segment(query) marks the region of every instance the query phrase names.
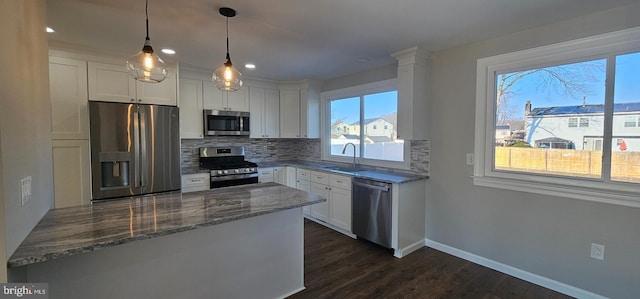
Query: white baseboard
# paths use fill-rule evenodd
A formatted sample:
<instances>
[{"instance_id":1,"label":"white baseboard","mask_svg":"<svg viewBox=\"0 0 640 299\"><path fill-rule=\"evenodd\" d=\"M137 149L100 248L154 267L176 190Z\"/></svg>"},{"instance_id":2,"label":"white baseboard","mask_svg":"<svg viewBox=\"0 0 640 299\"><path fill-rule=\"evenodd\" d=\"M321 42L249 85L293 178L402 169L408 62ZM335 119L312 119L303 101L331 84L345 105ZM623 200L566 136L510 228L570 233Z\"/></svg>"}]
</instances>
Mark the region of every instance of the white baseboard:
<instances>
[{"instance_id":1,"label":"white baseboard","mask_svg":"<svg viewBox=\"0 0 640 299\"><path fill-rule=\"evenodd\" d=\"M538 275L489 259L437 242L425 238L425 245L432 248L455 256L466 260L492 269L521 279L570 296L578 298L589 298L606 299L606 297L566 284Z\"/></svg>"},{"instance_id":2,"label":"white baseboard","mask_svg":"<svg viewBox=\"0 0 640 299\"><path fill-rule=\"evenodd\" d=\"M306 287L302 286L302 287L288 293L280 297L277 297L283 299L293 295L306 289Z\"/></svg>"},{"instance_id":3,"label":"white baseboard","mask_svg":"<svg viewBox=\"0 0 640 299\"><path fill-rule=\"evenodd\" d=\"M425 246L425 243L423 239L403 248L395 249L394 252L394 256L398 258L401 258Z\"/></svg>"},{"instance_id":4,"label":"white baseboard","mask_svg":"<svg viewBox=\"0 0 640 299\"><path fill-rule=\"evenodd\" d=\"M304 218L305 218L319 224L350 237L354 239L358 239L356 235L341 228L335 226L323 221L309 215L304 214Z\"/></svg>"}]
</instances>

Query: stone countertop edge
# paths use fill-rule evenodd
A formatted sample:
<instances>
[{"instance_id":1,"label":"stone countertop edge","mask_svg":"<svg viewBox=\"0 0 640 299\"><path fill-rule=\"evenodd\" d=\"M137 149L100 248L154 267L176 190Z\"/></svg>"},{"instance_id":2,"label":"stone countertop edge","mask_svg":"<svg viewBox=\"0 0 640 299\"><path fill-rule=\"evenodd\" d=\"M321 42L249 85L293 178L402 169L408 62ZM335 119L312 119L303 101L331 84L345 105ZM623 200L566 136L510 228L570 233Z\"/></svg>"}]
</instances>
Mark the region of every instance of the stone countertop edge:
<instances>
[{"instance_id":1,"label":"stone countertop edge","mask_svg":"<svg viewBox=\"0 0 640 299\"><path fill-rule=\"evenodd\" d=\"M107 200L90 205L49 210L29 234L7 262L7 268L24 266L55 259L94 251L131 242L148 239L196 229L305 206L326 201L325 198L274 183L263 183L214 189L183 194L179 192L172 192ZM172 221L186 213L190 217L183 221L180 217L178 223L161 223ZM113 236L104 236L104 231L117 231ZM288 195L288 198L276 200L275 197L284 197ZM203 214L201 218L194 214L199 212ZM238 194L250 197L239 198ZM118 213L127 215L118 218ZM158 224L156 218L161 218ZM137 227L135 232L131 227Z\"/></svg>"},{"instance_id":2,"label":"stone countertop edge","mask_svg":"<svg viewBox=\"0 0 640 299\"><path fill-rule=\"evenodd\" d=\"M355 175L339 171L333 170L326 167L348 167L351 165L332 163L334 162L323 162L301 161L277 161L275 162L257 162L258 166L265 168L274 167L291 166L316 171L320 171L350 176L357 178L371 179L391 183L396 183L400 184L429 178L429 176L417 174L388 171L376 169L369 169L365 167L362 168L362 174Z\"/></svg>"}]
</instances>

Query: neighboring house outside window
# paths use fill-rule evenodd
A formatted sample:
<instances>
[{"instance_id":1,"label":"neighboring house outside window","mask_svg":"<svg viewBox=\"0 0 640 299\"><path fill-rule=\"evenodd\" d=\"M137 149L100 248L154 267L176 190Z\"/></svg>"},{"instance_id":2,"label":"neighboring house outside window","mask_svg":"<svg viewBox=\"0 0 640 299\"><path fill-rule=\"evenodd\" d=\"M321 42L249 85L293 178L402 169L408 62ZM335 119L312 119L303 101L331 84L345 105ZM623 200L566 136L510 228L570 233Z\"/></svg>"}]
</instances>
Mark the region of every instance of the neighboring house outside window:
<instances>
[{"instance_id":1,"label":"neighboring house outside window","mask_svg":"<svg viewBox=\"0 0 640 299\"><path fill-rule=\"evenodd\" d=\"M640 67L640 29L634 28L567 42L479 59L477 71L477 82L484 82L476 85L476 132L474 173L473 180L476 185L640 207L640 143L640 92L637 88L637 71ZM513 132L520 132L520 125L524 128L521 142L499 145L503 124L512 124Z\"/></svg>"},{"instance_id":2,"label":"neighboring house outside window","mask_svg":"<svg viewBox=\"0 0 640 299\"><path fill-rule=\"evenodd\" d=\"M351 162L354 154L352 146L345 147L348 142L356 145L355 154L361 164L399 168L408 168L409 164L405 157L408 153L408 148L404 141L396 138L397 134L397 92L396 79L322 93L324 122L325 126L322 151L323 159L345 162ZM346 149L343 155L342 149Z\"/></svg>"}]
</instances>

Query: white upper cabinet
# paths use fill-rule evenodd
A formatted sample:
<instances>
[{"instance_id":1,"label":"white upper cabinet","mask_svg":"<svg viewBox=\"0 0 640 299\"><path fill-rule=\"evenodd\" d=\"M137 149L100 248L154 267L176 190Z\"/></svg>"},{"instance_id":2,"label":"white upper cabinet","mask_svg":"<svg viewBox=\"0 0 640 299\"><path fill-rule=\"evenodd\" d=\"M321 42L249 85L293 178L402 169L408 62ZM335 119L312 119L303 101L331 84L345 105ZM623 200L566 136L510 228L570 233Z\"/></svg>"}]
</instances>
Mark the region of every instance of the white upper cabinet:
<instances>
[{"instance_id":1,"label":"white upper cabinet","mask_svg":"<svg viewBox=\"0 0 640 299\"><path fill-rule=\"evenodd\" d=\"M427 117L428 113L428 81L429 59L430 54L425 50L418 47L415 47L392 54L398 61L398 97L397 134L398 139L411 140L426 140L428 137Z\"/></svg>"},{"instance_id":2,"label":"white upper cabinet","mask_svg":"<svg viewBox=\"0 0 640 299\"><path fill-rule=\"evenodd\" d=\"M300 127L300 90L280 90L280 138L301 138Z\"/></svg>"},{"instance_id":3,"label":"white upper cabinet","mask_svg":"<svg viewBox=\"0 0 640 299\"><path fill-rule=\"evenodd\" d=\"M254 87L248 87L250 102L250 138L279 138L280 136L279 124L280 114L280 98L278 90L260 87Z\"/></svg>"},{"instance_id":4,"label":"white upper cabinet","mask_svg":"<svg viewBox=\"0 0 640 299\"><path fill-rule=\"evenodd\" d=\"M123 102L127 103L136 102L147 104L155 104L173 106L177 106L177 78L176 73L177 69L173 68L168 68L168 77L160 83L146 83L137 81L129 76L124 65L118 65L92 62L88 62L88 76L89 100L96 101Z\"/></svg>"},{"instance_id":5,"label":"white upper cabinet","mask_svg":"<svg viewBox=\"0 0 640 299\"><path fill-rule=\"evenodd\" d=\"M246 86L234 92L224 92L219 90L212 81L203 81L204 109L215 110L244 111L249 111L249 103L250 101L248 91Z\"/></svg>"},{"instance_id":6,"label":"white upper cabinet","mask_svg":"<svg viewBox=\"0 0 640 299\"><path fill-rule=\"evenodd\" d=\"M181 138L190 139L199 139L203 138L203 84L201 80L185 79L180 79L179 83L180 115L180 134Z\"/></svg>"},{"instance_id":7,"label":"white upper cabinet","mask_svg":"<svg viewBox=\"0 0 640 299\"><path fill-rule=\"evenodd\" d=\"M49 72L52 121L52 139L89 139L88 131L87 90L87 65L85 61L50 56L49 61Z\"/></svg>"},{"instance_id":8,"label":"white upper cabinet","mask_svg":"<svg viewBox=\"0 0 640 299\"><path fill-rule=\"evenodd\" d=\"M290 83L282 84L280 90L280 138L319 138L320 118L320 108L319 83L311 81L304 81L302 82Z\"/></svg>"}]
</instances>

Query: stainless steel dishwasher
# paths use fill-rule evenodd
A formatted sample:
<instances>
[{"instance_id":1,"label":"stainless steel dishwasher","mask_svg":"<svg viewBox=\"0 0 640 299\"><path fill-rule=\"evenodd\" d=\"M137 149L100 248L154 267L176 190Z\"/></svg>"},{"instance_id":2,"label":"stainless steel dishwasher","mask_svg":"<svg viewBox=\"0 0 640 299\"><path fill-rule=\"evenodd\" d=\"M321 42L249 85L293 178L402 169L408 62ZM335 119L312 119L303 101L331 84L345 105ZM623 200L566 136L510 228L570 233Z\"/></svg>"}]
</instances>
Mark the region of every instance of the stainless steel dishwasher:
<instances>
[{"instance_id":1,"label":"stainless steel dishwasher","mask_svg":"<svg viewBox=\"0 0 640 299\"><path fill-rule=\"evenodd\" d=\"M359 238L367 240L391 249L391 211L392 207L391 200L391 184L367 179L357 178L352 178L352 229L354 234Z\"/></svg>"}]
</instances>

